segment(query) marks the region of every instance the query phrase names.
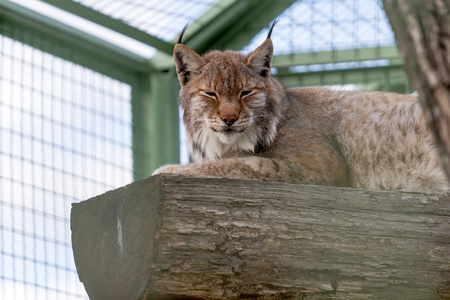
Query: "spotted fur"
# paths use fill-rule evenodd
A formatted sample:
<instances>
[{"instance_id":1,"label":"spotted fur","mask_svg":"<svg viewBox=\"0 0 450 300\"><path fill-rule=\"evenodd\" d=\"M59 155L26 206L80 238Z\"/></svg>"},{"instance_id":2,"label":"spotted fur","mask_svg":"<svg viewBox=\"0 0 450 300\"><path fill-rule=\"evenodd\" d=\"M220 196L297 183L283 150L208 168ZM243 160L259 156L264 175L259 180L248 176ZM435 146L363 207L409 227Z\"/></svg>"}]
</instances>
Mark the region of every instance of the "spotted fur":
<instances>
[{"instance_id":1,"label":"spotted fur","mask_svg":"<svg viewBox=\"0 0 450 300\"><path fill-rule=\"evenodd\" d=\"M432 192L448 189L448 183L440 165L439 157L432 138L427 129L416 95L404 95L382 92L336 91L321 87L286 89L270 74L270 66L273 53L272 43L269 37L256 51L247 56L234 51L214 51L201 56L180 43L175 46L174 56L181 88L180 99L190 150L196 163L184 165L170 165L162 167L153 173L178 173L205 176L239 178L354 187L375 190L381 189Z\"/></svg>"}]
</instances>

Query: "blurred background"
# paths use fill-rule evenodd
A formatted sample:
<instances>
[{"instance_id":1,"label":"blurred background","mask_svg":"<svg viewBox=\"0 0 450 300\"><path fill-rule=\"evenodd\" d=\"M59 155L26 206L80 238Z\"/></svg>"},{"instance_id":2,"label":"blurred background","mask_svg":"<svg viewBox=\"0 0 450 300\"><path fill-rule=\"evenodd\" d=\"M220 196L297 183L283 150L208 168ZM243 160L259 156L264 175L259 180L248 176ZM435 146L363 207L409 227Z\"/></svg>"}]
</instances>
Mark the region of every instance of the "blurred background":
<instances>
[{"instance_id":1,"label":"blurred background","mask_svg":"<svg viewBox=\"0 0 450 300\"><path fill-rule=\"evenodd\" d=\"M324 85L339 89L380 90L409 93L410 89L394 39L380 1L376 0L154 0L0 0L0 299L88 299L83 287L78 279L71 249L70 215L71 203L84 200L150 175L154 169L167 163L189 162L177 105L178 84L171 55L176 38L186 24L190 24L183 42L200 54L213 49L234 49L249 53L265 40L270 22L279 19L272 36L275 48L273 71L286 87Z\"/></svg>"}]
</instances>

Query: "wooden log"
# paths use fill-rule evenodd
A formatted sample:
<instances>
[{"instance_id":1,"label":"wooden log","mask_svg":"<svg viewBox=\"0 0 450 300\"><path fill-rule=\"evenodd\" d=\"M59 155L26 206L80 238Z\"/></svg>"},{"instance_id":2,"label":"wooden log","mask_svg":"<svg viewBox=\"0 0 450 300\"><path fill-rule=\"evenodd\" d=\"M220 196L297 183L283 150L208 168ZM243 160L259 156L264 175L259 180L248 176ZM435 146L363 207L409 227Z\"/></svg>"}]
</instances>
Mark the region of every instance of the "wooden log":
<instances>
[{"instance_id":1,"label":"wooden log","mask_svg":"<svg viewBox=\"0 0 450 300\"><path fill-rule=\"evenodd\" d=\"M91 299L374 299L444 299L450 297L450 199L440 196L398 192L379 192L333 187L260 182L259 181L193 177L176 175L158 175L131 184L80 203L73 204L71 219L73 249L78 273Z\"/></svg>"}]
</instances>

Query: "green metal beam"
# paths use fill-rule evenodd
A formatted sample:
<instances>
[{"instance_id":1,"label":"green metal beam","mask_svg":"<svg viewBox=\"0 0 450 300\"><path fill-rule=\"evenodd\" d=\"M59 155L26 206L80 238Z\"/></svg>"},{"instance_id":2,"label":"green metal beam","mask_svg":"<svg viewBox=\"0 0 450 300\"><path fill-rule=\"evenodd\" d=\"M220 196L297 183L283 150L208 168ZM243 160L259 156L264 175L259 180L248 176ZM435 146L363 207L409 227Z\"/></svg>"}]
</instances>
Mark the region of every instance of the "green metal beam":
<instances>
[{"instance_id":1,"label":"green metal beam","mask_svg":"<svg viewBox=\"0 0 450 300\"><path fill-rule=\"evenodd\" d=\"M208 38L216 33L213 31L218 29L217 28L227 18L225 15L236 13L242 5L246 5L245 3L247 0L240 1L236 0L219 0L208 9L203 15L196 19L193 23L189 25L183 39L183 43L200 52L200 53L204 52L202 47L209 48L209 43ZM150 65L155 69L167 71L175 69L172 53L169 54L159 51L154 57L150 59ZM176 44L178 37L177 37L172 42Z\"/></svg>"},{"instance_id":2,"label":"green metal beam","mask_svg":"<svg viewBox=\"0 0 450 300\"><path fill-rule=\"evenodd\" d=\"M221 27L228 27L239 15L241 10L245 9L248 5L248 0L220 0L212 5L205 13L190 24L183 38L183 43L197 51L201 54L211 47L210 45L223 30ZM160 70L174 70L175 67L173 62L172 53L168 54L160 51L150 60L150 65L154 68ZM172 43L176 43L177 38L175 38Z\"/></svg>"},{"instance_id":3,"label":"green metal beam","mask_svg":"<svg viewBox=\"0 0 450 300\"><path fill-rule=\"evenodd\" d=\"M23 39L20 41L31 46L81 65L88 67L94 70L114 78L116 74L111 73L107 73L102 69L97 69L95 65L87 64L84 57L88 57L120 69L127 72L149 72L151 69L146 59L107 42L96 38L76 29L49 18L17 4L4 0L0 0L0 21L4 26L25 31L31 36L42 36L45 43L35 42L40 39ZM48 47L50 43L58 45L60 44L70 49L72 53L68 53L65 51L60 51L60 47ZM11 35L11 38L15 38L12 33L5 31L1 34ZM122 78L116 78L122 81L128 82Z\"/></svg>"},{"instance_id":4,"label":"green metal beam","mask_svg":"<svg viewBox=\"0 0 450 300\"><path fill-rule=\"evenodd\" d=\"M207 11L193 22L188 28L185 34L183 43L190 47L201 54L209 50L218 49L233 49L238 50L243 48L259 31L268 26L271 21L289 7L296 0L285 0L281 1L265 0L220 0ZM167 70L172 70L174 67L172 56L159 52L149 61L154 69Z\"/></svg>"},{"instance_id":5,"label":"green metal beam","mask_svg":"<svg viewBox=\"0 0 450 300\"><path fill-rule=\"evenodd\" d=\"M259 31L268 26L271 21L291 5L296 0L271 1L273 0L220 0L207 11L193 22L188 28L185 34L183 43L190 47L201 54L209 50L216 49L233 49L237 50L243 48ZM162 52L158 52L150 61L151 66L155 69L164 70L172 70L174 67L172 56Z\"/></svg>"},{"instance_id":6,"label":"green metal beam","mask_svg":"<svg viewBox=\"0 0 450 300\"><path fill-rule=\"evenodd\" d=\"M297 0L284 0L280 1L266 0L254 0L248 10L244 12L240 19L230 28L225 31L214 43L212 47L219 49L232 49L239 50L246 46L254 36L267 26L277 17L293 4Z\"/></svg>"},{"instance_id":7,"label":"green metal beam","mask_svg":"<svg viewBox=\"0 0 450 300\"><path fill-rule=\"evenodd\" d=\"M141 77L137 86L133 87L132 102L133 126L133 145L134 177L135 180L141 179L150 176L155 169L166 164L173 163L179 163L179 125L177 97L179 88L174 75L172 72L160 72L158 73L153 73L149 76L145 75Z\"/></svg>"},{"instance_id":8,"label":"green metal beam","mask_svg":"<svg viewBox=\"0 0 450 300\"><path fill-rule=\"evenodd\" d=\"M209 25L214 24L215 20L223 19L224 14L227 14L229 9L238 4L239 0L219 0L211 6L207 11L200 16L191 24L190 24L185 34L185 38L193 37L200 32L206 28L204 28L207 24ZM241 4L245 5L246 0L243 1L241 0Z\"/></svg>"},{"instance_id":9,"label":"green metal beam","mask_svg":"<svg viewBox=\"0 0 450 300\"><path fill-rule=\"evenodd\" d=\"M213 49L239 49L245 46L255 34L268 25L270 21L291 5L296 0L285 0L281 1L265 0L222 0L217 3L207 12L202 16L196 20L196 25L189 28L186 34L185 44L200 53Z\"/></svg>"},{"instance_id":10,"label":"green metal beam","mask_svg":"<svg viewBox=\"0 0 450 300\"><path fill-rule=\"evenodd\" d=\"M388 91L393 91L403 93L409 93L411 90L407 77L401 65L395 65L393 66L339 70L299 73L292 73L278 74L277 76L286 88L290 88L310 86L337 85L341 85L352 84L364 86L365 88Z\"/></svg>"},{"instance_id":11,"label":"green metal beam","mask_svg":"<svg viewBox=\"0 0 450 300\"><path fill-rule=\"evenodd\" d=\"M162 52L171 55L173 51L173 44L169 43L147 33L129 25L120 20L115 19L102 13L71 0L40 0L42 1L64 10L73 14L100 25L122 34L153 47Z\"/></svg>"},{"instance_id":12,"label":"green metal beam","mask_svg":"<svg viewBox=\"0 0 450 300\"><path fill-rule=\"evenodd\" d=\"M384 59L399 61L401 61L401 57L396 46L386 47L364 48L360 49L338 50L323 52L300 53L298 54L280 55L274 56L272 66L278 68L283 68L301 65L322 64L343 62L362 61Z\"/></svg>"},{"instance_id":13,"label":"green metal beam","mask_svg":"<svg viewBox=\"0 0 450 300\"><path fill-rule=\"evenodd\" d=\"M212 13L210 10L197 20L201 26L191 26L186 33L184 43L196 51L200 53L206 52L207 50L211 50L211 46L215 41L235 24L236 24L246 11L247 12L251 7L251 1L247 0L243 0L239 1L235 0L228 0L218 2L215 6L224 5L219 13L216 12L214 7ZM211 19L211 15L215 15L215 17Z\"/></svg>"}]
</instances>

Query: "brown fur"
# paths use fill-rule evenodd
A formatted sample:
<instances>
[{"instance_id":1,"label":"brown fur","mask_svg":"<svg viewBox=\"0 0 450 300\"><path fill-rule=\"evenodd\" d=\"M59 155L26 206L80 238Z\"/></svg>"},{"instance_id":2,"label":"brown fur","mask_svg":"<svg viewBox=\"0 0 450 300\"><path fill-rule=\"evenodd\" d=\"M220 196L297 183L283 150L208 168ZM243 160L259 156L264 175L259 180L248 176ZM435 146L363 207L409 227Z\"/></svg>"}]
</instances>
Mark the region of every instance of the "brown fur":
<instances>
[{"instance_id":1,"label":"brown fur","mask_svg":"<svg viewBox=\"0 0 450 300\"><path fill-rule=\"evenodd\" d=\"M269 74L273 50L271 39L267 39L257 50L248 56L232 51L213 51L201 57L183 44L176 44L174 54L179 80L182 86L180 93L180 103L183 110L190 150L196 162L188 165L170 165L162 167L153 173L178 173L204 176L225 177L355 187L369 189L397 189L428 192L449 188L432 139L427 129L416 96L381 92L335 91L323 87L302 88L285 90L279 82Z\"/></svg>"}]
</instances>

